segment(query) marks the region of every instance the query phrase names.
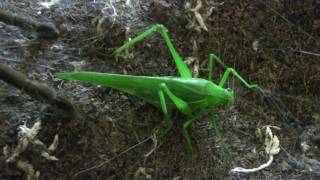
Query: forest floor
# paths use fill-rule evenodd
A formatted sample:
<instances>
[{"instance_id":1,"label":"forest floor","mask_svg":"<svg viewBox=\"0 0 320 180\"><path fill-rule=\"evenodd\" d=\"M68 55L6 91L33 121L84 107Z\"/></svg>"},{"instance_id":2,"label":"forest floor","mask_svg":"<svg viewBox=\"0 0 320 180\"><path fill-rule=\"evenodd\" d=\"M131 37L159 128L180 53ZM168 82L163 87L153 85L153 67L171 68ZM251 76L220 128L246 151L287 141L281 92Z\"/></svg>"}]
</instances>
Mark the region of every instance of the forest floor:
<instances>
[{"instance_id":1,"label":"forest floor","mask_svg":"<svg viewBox=\"0 0 320 180\"><path fill-rule=\"evenodd\" d=\"M160 0L140 0L136 1L124 0L62 0L48 9L41 6L38 1L2 0L0 4L1 9L29 19L55 24L59 30L59 38L48 40L38 38L35 32L0 22L0 63L8 66L25 74L28 78L47 85L72 102L79 115L71 119L64 118L52 107L36 100L12 86L0 80L0 179L21 179L25 178L54 179L200 179L315 179L320 176L320 26L320 3L316 0L300 0L295 2L284 0L263 1ZM228 154L211 129L210 118L205 115L190 128L193 143L197 150L197 157L191 161L187 159L187 148L177 124L168 136L160 138L159 133L165 126L161 110L136 97L114 90L74 81L64 81L53 76L55 72L70 71L92 71L134 75L157 76L177 76L177 70L164 42L158 32L140 42L115 58L105 56L129 39L143 32L155 24L164 24L177 50L187 62L194 75L200 77L207 77L208 57L209 53L215 53L229 66L237 70L246 80L258 84L261 89L248 89L235 78L230 79L227 86L236 92L236 103L230 107L221 107L217 113L218 127L232 154ZM38 121L42 122L37 138L47 146L51 144L55 136L58 135L58 146L51 154L59 160L49 160L41 156L41 151L30 145L11 162L7 163L7 152L15 148L18 142L18 126L25 123L30 128ZM272 132L280 139L280 150L269 167L258 172L249 174L230 173L231 169L238 166L251 168L267 162L269 158L265 151L263 134L265 126L275 126L280 128L271 128ZM214 69L214 82L218 82L225 69L216 65ZM175 114L171 117L176 121L185 118Z\"/></svg>"}]
</instances>

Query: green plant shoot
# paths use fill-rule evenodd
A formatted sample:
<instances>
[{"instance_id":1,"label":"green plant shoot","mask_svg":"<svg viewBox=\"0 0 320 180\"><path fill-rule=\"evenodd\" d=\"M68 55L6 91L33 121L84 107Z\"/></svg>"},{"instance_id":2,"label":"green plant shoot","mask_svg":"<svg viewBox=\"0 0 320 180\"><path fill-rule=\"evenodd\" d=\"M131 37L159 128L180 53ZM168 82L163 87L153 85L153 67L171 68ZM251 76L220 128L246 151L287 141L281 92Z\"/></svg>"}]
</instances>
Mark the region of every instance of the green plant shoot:
<instances>
[{"instance_id":1,"label":"green plant shoot","mask_svg":"<svg viewBox=\"0 0 320 180\"><path fill-rule=\"evenodd\" d=\"M68 80L77 80L116 89L144 99L147 102L161 108L164 115L164 119L167 127L166 132L170 130L173 124L172 120L170 118L170 113L172 109L176 109L188 117L188 120L178 124L180 124L182 134L185 138L189 154L192 158L194 154L194 150L187 128L199 119L202 112L205 108L215 109L219 106L223 105L227 106L234 103L234 95L233 90L225 89L224 86L228 78L233 75L237 78L248 88L256 88L258 85L250 84L246 81L232 68L228 68L216 55L212 54L209 55L209 75L207 79L193 78L191 72L180 55L178 53L174 47L167 33L167 29L162 25L157 24L153 26L149 29L126 43L114 51L112 55L120 53L131 46L158 31L164 39L164 40L179 71L180 77L165 76L163 77L136 76L93 72L77 72L55 73L56 77ZM211 80L213 64L214 61L223 66L226 70L218 84L213 83ZM219 135L214 114L211 114L212 128L215 134L220 138Z\"/></svg>"}]
</instances>

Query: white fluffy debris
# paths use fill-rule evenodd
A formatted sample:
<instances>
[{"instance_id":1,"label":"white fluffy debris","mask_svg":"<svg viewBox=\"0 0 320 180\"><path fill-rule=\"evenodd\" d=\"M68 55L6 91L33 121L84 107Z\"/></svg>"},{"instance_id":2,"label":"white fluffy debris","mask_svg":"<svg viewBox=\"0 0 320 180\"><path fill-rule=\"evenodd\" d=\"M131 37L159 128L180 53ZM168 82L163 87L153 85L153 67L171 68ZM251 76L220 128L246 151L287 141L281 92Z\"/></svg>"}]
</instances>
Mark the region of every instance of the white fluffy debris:
<instances>
[{"instance_id":1,"label":"white fluffy debris","mask_svg":"<svg viewBox=\"0 0 320 180\"><path fill-rule=\"evenodd\" d=\"M272 156L278 154L280 150L279 144L279 140L277 136L275 134L274 136L270 128L271 127L266 127L266 131L265 146L266 146L265 149L266 153L270 156Z\"/></svg>"},{"instance_id":2,"label":"white fluffy debris","mask_svg":"<svg viewBox=\"0 0 320 180\"><path fill-rule=\"evenodd\" d=\"M41 121L37 121L32 128L28 128L25 123L19 127L20 132L19 130L18 134L19 140L17 145L16 147L11 154L10 157L8 157L6 161L7 163L12 162L14 162L16 158L20 154L25 151L29 144L30 143L35 140L35 138L39 132L39 131L41 128ZM6 153L9 155L9 152Z\"/></svg>"},{"instance_id":3,"label":"white fluffy debris","mask_svg":"<svg viewBox=\"0 0 320 180\"><path fill-rule=\"evenodd\" d=\"M59 3L60 3L61 0L52 0L50 1L42 2L38 3L43 7L41 8L48 9L49 9L53 6Z\"/></svg>"},{"instance_id":4,"label":"white fluffy debris","mask_svg":"<svg viewBox=\"0 0 320 180\"><path fill-rule=\"evenodd\" d=\"M260 167L248 169L240 167L237 167L231 170L230 172L233 173L251 173L259 171L271 165L271 164L273 160L273 156L270 156L270 158L268 162L259 166Z\"/></svg>"},{"instance_id":5,"label":"white fluffy debris","mask_svg":"<svg viewBox=\"0 0 320 180\"><path fill-rule=\"evenodd\" d=\"M26 150L29 145L32 145L32 148L36 148L41 150L41 156L45 157L48 160L57 161L58 159L54 156L49 155L49 152L52 152L57 148L58 144L58 135L55 135L54 139L51 145L50 145L48 149L45 144L40 140L37 137L38 134L41 128L41 121L37 121L33 126L32 128L28 128L25 123L24 125L19 126L18 138L19 138L18 142L15 148L11 148L11 153L9 146L5 146L3 149L3 153L7 158L6 162L8 163L16 161L16 159L20 154Z\"/></svg>"},{"instance_id":6,"label":"white fluffy debris","mask_svg":"<svg viewBox=\"0 0 320 180\"><path fill-rule=\"evenodd\" d=\"M267 163L263 164L256 168L246 169L248 168L237 167L231 170L230 173L251 173L259 171L271 165L272 161L273 163L274 156L280 152L280 148L279 145L280 145L278 137L275 135L273 135L272 130L271 132L270 126L266 126L265 129L265 153L269 155L269 159Z\"/></svg>"},{"instance_id":7,"label":"white fluffy debris","mask_svg":"<svg viewBox=\"0 0 320 180\"><path fill-rule=\"evenodd\" d=\"M32 180L37 179L39 178L40 172L35 170L32 165L27 161L18 159L16 158L30 146L32 150L36 148L36 151L40 150L40 155L50 161L56 161L59 159L54 156L48 154L52 152L57 148L59 139L58 135L55 135L54 139L51 145L47 148L47 147L42 141L37 138L37 136L41 128L41 122L40 120L35 123L34 124L32 128L28 128L25 124L19 126L18 129L19 130L18 135L18 142L16 146L14 147L9 147L7 144L3 149L3 153L7 159L6 161L7 163L11 163L15 162L17 168L23 171L26 175L28 180Z\"/></svg>"},{"instance_id":8,"label":"white fluffy debris","mask_svg":"<svg viewBox=\"0 0 320 180\"><path fill-rule=\"evenodd\" d=\"M29 139L32 140L36 137L39 132L41 128L41 121L37 121L33 126L32 128L29 128L25 125L27 124L24 124L20 126L19 125L19 130L18 135L20 138L24 138L24 137Z\"/></svg>"}]
</instances>

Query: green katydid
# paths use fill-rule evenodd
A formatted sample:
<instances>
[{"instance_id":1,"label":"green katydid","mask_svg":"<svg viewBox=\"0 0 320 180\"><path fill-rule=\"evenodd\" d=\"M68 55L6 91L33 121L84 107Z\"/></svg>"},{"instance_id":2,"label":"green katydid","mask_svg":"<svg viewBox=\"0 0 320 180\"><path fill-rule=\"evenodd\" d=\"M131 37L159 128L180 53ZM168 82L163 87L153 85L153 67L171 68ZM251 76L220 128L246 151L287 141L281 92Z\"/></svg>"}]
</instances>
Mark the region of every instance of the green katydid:
<instances>
[{"instance_id":1,"label":"green katydid","mask_svg":"<svg viewBox=\"0 0 320 180\"><path fill-rule=\"evenodd\" d=\"M192 157L194 150L187 128L199 119L199 115L205 108L215 108L221 105L230 105L234 103L234 94L232 90L226 89L223 88L227 79L232 75L236 77L248 88L256 88L257 85L248 83L232 68L228 68L216 55L212 54L209 55L209 72L208 79L194 78L193 79L191 71L190 71L182 58L175 49L167 33L167 29L162 25L153 25L152 27L115 50L112 55L115 55L122 52L129 47L149 36L153 33L158 31L164 39L166 43L179 72L180 77L165 76L161 77L137 76L91 72L77 72L55 73L56 77L68 80L77 80L116 89L144 99L147 102L161 108L164 114L164 118L167 128L166 133L170 130L173 124L172 120L170 118L170 110L176 109L188 117L188 120L180 124L182 134L186 141L189 153ZM217 62L225 68L226 70L218 85L211 82L213 61ZM213 114L211 119L213 131L220 137Z\"/></svg>"}]
</instances>

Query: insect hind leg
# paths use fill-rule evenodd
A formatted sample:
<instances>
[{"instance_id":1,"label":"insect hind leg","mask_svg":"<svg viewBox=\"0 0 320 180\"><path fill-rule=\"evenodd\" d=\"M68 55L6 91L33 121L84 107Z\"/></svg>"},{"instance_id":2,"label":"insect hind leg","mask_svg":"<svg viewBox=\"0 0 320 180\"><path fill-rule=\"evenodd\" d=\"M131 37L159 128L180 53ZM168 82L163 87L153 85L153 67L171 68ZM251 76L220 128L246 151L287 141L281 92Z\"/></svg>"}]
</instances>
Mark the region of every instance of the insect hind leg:
<instances>
[{"instance_id":1,"label":"insect hind leg","mask_svg":"<svg viewBox=\"0 0 320 180\"><path fill-rule=\"evenodd\" d=\"M170 38L167 32L168 31L164 26L160 24L155 24L157 25L154 25L150 28L136 37L127 42L120 47L115 50L111 55L115 55L122 52L123 51L131 46L149 36L158 31L161 35L165 41L171 55L174 60L181 77L192 77L192 73L191 72L188 68L186 64L184 62L183 58L182 58L174 47Z\"/></svg>"}]
</instances>

